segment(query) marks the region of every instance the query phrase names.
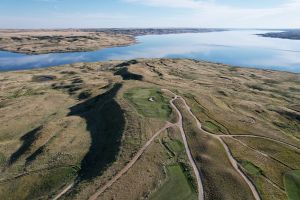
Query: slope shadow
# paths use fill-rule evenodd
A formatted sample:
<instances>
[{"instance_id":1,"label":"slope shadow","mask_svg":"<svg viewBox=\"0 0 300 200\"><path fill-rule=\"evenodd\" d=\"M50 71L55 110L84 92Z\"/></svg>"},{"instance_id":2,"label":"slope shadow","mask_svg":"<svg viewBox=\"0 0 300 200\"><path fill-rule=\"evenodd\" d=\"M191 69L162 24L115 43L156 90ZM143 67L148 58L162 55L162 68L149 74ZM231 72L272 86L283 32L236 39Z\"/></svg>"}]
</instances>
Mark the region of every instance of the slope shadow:
<instances>
[{"instance_id":1,"label":"slope shadow","mask_svg":"<svg viewBox=\"0 0 300 200\"><path fill-rule=\"evenodd\" d=\"M87 130L89 131L91 138L91 144L88 152L83 159L81 163L81 167L78 175L78 179L82 181L85 180L90 180L102 174L105 169L112 163L116 160L116 157L118 153L121 142L122 134L124 130L125 126L125 120L124 113L120 106L114 99L115 96L122 86L122 84L115 84L112 89L101 95L95 97L77 105L69 109L72 111L69 114L69 116L79 116L85 119L87 124Z\"/></svg>"},{"instance_id":2,"label":"slope shadow","mask_svg":"<svg viewBox=\"0 0 300 200\"><path fill-rule=\"evenodd\" d=\"M114 73L114 75L120 75L123 79L124 80L143 80L143 76L141 75L132 73L127 70L129 69L125 67L121 69Z\"/></svg>"},{"instance_id":3,"label":"slope shadow","mask_svg":"<svg viewBox=\"0 0 300 200\"><path fill-rule=\"evenodd\" d=\"M34 129L22 136L21 139L23 142L23 143L19 149L13 153L10 157L9 162L8 160L8 165L11 165L19 159L25 152L29 150L30 147L34 142L39 134L41 129L42 129L42 126L39 127Z\"/></svg>"}]
</instances>

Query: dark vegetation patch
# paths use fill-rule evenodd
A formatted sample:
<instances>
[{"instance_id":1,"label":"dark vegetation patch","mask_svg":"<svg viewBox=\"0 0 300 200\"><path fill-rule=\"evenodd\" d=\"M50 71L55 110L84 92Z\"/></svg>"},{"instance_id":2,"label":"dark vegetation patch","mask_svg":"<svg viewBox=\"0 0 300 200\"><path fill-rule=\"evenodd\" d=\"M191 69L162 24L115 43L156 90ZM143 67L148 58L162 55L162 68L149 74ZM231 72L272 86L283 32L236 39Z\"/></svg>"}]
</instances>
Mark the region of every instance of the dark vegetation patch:
<instances>
[{"instance_id":1,"label":"dark vegetation patch","mask_svg":"<svg viewBox=\"0 0 300 200\"><path fill-rule=\"evenodd\" d=\"M208 132L215 134L222 133L222 130L218 125L211 121L205 121L203 124L203 129Z\"/></svg>"},{"instance_id":2,"label":"dark vegetation patch","mask_svg":"<svg viewBox=\"0 0 300 200\"><path fill-rule=\"evenodd\" d=\"M227 96L226 97L230 95L226 92L222 90L219 90L218 93L223 96Z\"/></svg>"},{"instance_id":3,"label":"dark vegetation patch","mask_svg":"<svg viewBox=\"0 0 300 200\"><path fill-rule=\"evenodd\" d=\"M223 76L220 76L220 78L226 80L230 81L231 79L231 78Z\"/></svg>"},{"instance_id":4,"label":"dark vegetation patch","mask_svg":"<svg viewBox=\"0 0 300 200\"><path fill-rule=\"evenodd\" d=\"M114 99L115 96L122 86L121 84L115 84L113 88L105 93L97 96L75 106L71 108L71 113L70 111L69 116L79 116L85 119L87 124L87 130L89 131L91 139L91 145L88 152L82 160L80 169L78 177L81 180L90 180L102 174L104 170L110 166L116 159L117 154L118 154L122 136L125 126L125 120L124 113L120 106Z\"/></svg>"},{"instance_id":5,"label":"dark vegetation patch","mask_svg":"<svg viewBox=\"0 0 300 200\"><path fill-rule=\"evenodd\" d=\"M300 88L293 87L289 87L289 90L292 92L300 92Z\"/></svg>"},{"instance_id":6,"label":"dark vegetation patch","mask_svg":"<svg viewBox=\"0 0 300 200\"><path fill-rule=\"evenodd\" d=\"M289 108L295 111L300 112L300 104L293 104L295 105L290 105Z\"/></svg>"},{"instance_id":7,"label":"dark vegetation patch","mask_svg":"<svg viewBox=\"0 0 300 200\"><path fill-rule=\"evenodd\" d=\"M32 79L33 82L44 82L51 81L56 79L56 76L50 75L39 75L37 76L33 76Z\"/></svg>"},{"instance_id":8,"label":"dark vegetation patch","mask_svg":"<svg viewBox=\"0 0 300 200\"><path fill-rule=\"evenodd\" d=\"M20 148L11 155L9 161L8 160L8 165L10 165L17 161L21 156L29 150L31 146L34 142L40 133L42 126L41 126L37 128L36 128L22 136L21 139L23 142L23 143Z\"/></svg>"},{"instance_id":9,"label":"dark vegetation patch","mask_svg":"<svg viewBox=\"0 0 300 200\"><path fill-rule=\"evenodd\" d=\"M236 67L231 66L227 69L232 72L237 72L238 70L238 68Z\"/></svg>"},{"instance_id":10,"label":"dark vegetation patch","mask_svg":"<svg viewBox=\"0 0 300 200\"><path fill-rule=\"evenodd\" d=\"M122 77L124 81L125 80L139 80L139 81L143 80L143 76L141 75L132 73L128 71L128 68L123 68L114 73L114 75L118 75Z\"/></svg>"},{"instance_id":11,"label":"dark vegetation patch","mask_svg":"<svg viewBox=\"0 0 300 200\"><path fill-rule=\"evenodd\" d=\"M71 81L73 84L82 84L84 81L79 77L75 78Z\"/></svg>"},{"instance_id":12,"label":"dark vegetation patch","mask_svg":"<svg viewBox=\"0 0 300 200\"><path fill-rule=\"evenodd\" d=\"M81 100L87 99L91 97L92 93L91 91L85 91L81 92L78 96L78 99Z\"/></svg>"},{"instance_id":13,"label":"dark vegetation patch","mask_svg":"<svg viewBox=\"0 0 300 200\"><path fill-rule=\"evenodd\" d=\"M74 75L78 73L74 71L63 71L59 73L67 75Z\"/></svg>"},{"instance_id":14,"label":"dark vegetation patch","mask_svg":"<svg viewBox=\"0 0 300 200\"><path fill-rule=\"evenodd\" d=\"M71 95L74 95L77 91L82 89L83 87L81 83L77 84L79 83L73 83L69 84L64 82L59 82L61 83L56 83L52 84L52 89L58 90L62 90L67 92Z\"/></svg>"},{"instance_id":15,"label":"dark vegetation patch","mask_svg":"<svg viewBox=\"0 0 300 200\"><path fill-rule=\"evenodd\" d=\"M253 175L257 176L262 175L264 174L262 170L263 169L261 169L257 166L255 165L251 162L246 160L242 160L241 163L242 167L251 175Z\"/></svg>"},{"instance_id":16,"label":"dark vegetation patch","mask_svg":"<svg viewBox=\"0 0 300 200\"><path fill-rule=\"evenodd\" d=\"M163 77L163 72L162 74L159 70L158 71L154 65L151 65L147 63L146 64L151 70L151 71L155 73L161 78Z\"/></svg>"},{"instance_id":17,"label":"dark vegetation patch","mask_svg":"<svg viewBox=\"0 0 300 200\"><path fill-rule=\"evenodd\" d=\"M248 87L255 90L262 91L265 89L260 85L258 84L247 84L247 88Z\"/></svg>"},{"instance_id":18,"label":"dark vegetation patch","mask_svg":"<svg viewBox=\"0 0 300 200\"><path fill-rule=\"evenodd\" d=\"M127 61L117 65L116 68L120 68L127 67L131 65L137 64L139 62L136 60L131 60Z\"/></svg>"},{"instance_id":19,"label":"dark vegetation patch","mask_svg":"<svg viewBox=\"0 0 300 200\"><path fill-rule=\"evenodd\" d=\"M40 155L44 152L44 150L45 146L40 146L42 147L39 147L36 151L26 158L26 160L25 165L28 165L32 162Z\"/></svg>"},{"instance_id":20,"label":"dark vegetation patch","mask_svg":"<svg viewBox=\"0 0 300 200\"><path fill-rule=\"evenodd\" d=\"M278 113L279 115L283 116L288 119L300 122L300 115L299 113L286 110L280 109L274 109L271 111L274 111Z\"/></svg>"}]
</instances>

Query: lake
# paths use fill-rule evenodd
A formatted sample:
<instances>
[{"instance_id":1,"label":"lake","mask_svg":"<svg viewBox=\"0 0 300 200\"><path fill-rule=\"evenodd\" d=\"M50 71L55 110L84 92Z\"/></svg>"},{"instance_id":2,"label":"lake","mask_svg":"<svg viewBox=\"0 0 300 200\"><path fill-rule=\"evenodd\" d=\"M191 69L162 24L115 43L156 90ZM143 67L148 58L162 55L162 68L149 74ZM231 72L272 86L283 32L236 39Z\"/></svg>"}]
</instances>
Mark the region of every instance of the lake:
<instances>
[{"instance_id":1,"label":"lake","mask_svg":"<svg viewBox=\"0 0 300 200\"><path fill-rule=\"evenodd\" d=\"M130 46L109 48L101 50L90 52L60 53L56 53L37 55L28 55L3 51L0 51L0 71L16 70L37 68L53 66L78 62L89 62L113 60L124 60L140 58L187 58L207 61L227 64L236 66L278 70L300 73L300 41L284 39L268 38L255 35L268 32L268 31L246 30L217 32L203 33L196 33L161 35L150 35L137 37L138 43Z\"/></svg>"}]
</instances>

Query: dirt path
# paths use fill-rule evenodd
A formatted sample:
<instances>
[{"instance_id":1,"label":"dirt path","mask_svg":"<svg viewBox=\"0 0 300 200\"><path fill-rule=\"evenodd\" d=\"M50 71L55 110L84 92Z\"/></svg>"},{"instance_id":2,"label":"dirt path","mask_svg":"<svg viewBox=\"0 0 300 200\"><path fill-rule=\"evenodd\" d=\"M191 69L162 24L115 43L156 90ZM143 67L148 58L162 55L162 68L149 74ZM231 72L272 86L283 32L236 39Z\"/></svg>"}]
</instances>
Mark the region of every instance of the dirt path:
<instances>
[{"instance_id":1,"label":"dirt path","mask_svg":"<svg viewBox=\"0 0 300 200\"><path fill-rule=\"evenodd\" d=\"M248 137L257 138L264 139L279 143L289 147L295 149L299 151L300 149L300 148L296 146L283 141L277 140L269 137L254 135L219 135L217 136L226 137Z\"/></svg>"},{"instance_id":2,"label":"dirt path","mask_svg":"<svg viewBox=\"0 0 300 200\"><path fill-rule=\"evenodd\" d=\"M154 135L143 147L136 155L126 166L126 167L121 170L117 175L101 188L93 195L88 199L91 200L95 200L106 190L110 187L123 175L135 164L138 159L139 158L140 158L147 148L159 134L168 128L173 126L177 126L179 128L184 144L186 152L195 174L197 180L198 190L199 193L198 198L199 200L203 200L204 198L203 188L202 183L200 176L200 174L194 160L192 157L183 128L182 123L182 116L180 112L173 103L173 101L177 99L179 97L174 94L174 98L169 101L170 105L175 109L177 113L179 118L177 123L173 124L168 122L165 126Z\"/></svg>"},{"instance_id":3,"label":"dirt path","mask_svg":"<svg viewBox=\"0 0 300 200\"><path fill-rule=\"evenodd\" d=\"M73 182L73 183L69 185L55 197L53 200L57 200L61 197L72 188L75 184L75 182Z\"/></svg>"},{"instance_id":4,"label":"dirt path","mask_svg":"<svg viewBox=\"0 0 300 200\"><path fill-rule=\"evenodd\" d=\"M153 135L153 137L148 140L146 144L142 147L128 164L116 175L108 182L94 194L88 199L91 200L96 200L98 197L100 195L107 189L111 186L123 175L132 167L141 156L147 148L154 140L159 134L168 128L172 126L174 126L174 124L167 122L167 124ZM62 191L56 196L52 199L54 200L58 200L59 199L65 194L74 186L76 181L70 184Z\"/></svg>"},{"instance_id":5,"label":"dirt path","mask_svg":"<svg viewBox=\"0 0 300 200\"><path fill-rule=\"evenodd\" d=\"M187 141L185 133L183 127L182 116L180 112L174 104L173 101L174 101L179 98L178 97L178 96L174 94L173 93L171 94L175 95L174 97L170 102L171 106L174 108L177 113L179 118L177 123L175 124L179 129L182 137L186 152L188 156L190 162L192 166L194 173L196 177L198 193L198 198L199 200L203 200L204 199L204 195L203 186L199 171L193 158Z\"/></svg>"},{"instance_id":6,"label":"dirt path","mask_svg":"<svg viewBox=\"0 0 300 200\"><path fill-rule=\"evenodd\" d=\"M152 138L149 140L147 142L138 152L130 162L115 176L101 188L94 194L88 199L91 200L96 200L104 191L110 187L123 175L133 166L142 155L148 147L154 140L159 134L168 128L169 128L174 125L168 122L164 127L154 134Z\"/></svg>"},{"instance_id":7,"label":"dirt path","mask_svg":"<svg viewBox=\"0 0 300 200\"><path fill-rule=\"evenodd\" d=\"M183 102L185 106L190 114L196 121L198 128L202 131L219 140L223 146L227 154L228 158L231 163L231 164L244 180L248 185L253 195L256 200L260 200L261 199L256 189L251 181L245 176L243 172L239 169L237 161L234 159L228 147L219 135L215 135L205 131L205 130L202 129L202 125L201 124L197 118L192 112L190 108L187 104L185 100L181 97L179 97Z\"/></svg>"}]
</instances>

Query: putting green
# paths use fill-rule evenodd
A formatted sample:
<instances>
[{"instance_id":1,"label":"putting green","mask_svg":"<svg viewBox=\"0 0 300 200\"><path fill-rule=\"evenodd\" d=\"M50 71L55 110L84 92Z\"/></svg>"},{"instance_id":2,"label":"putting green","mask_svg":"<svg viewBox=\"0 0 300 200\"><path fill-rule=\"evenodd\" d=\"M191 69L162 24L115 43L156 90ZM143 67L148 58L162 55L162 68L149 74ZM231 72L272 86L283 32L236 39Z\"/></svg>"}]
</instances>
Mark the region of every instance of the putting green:
<instances>
[{"instance_id":1,"label":"putting green","mask_svg":"<svg viewBox=\"0 0 300 200\"><path fill-rule=\"evenodd\" d=\"M162 94L159 88L135 88L128 91L124 94L125 98L131 102L135 107L140 114L146 117L164 119L164 120L168 119L171 113L171 109L169 106L168 98L167 100Z\"/></svg>"},{"instance_id":2,"label":"putting green","mask_svg":"<svg viewBox=\"0 0 300 200\"><path fill-rule=\"evenodd\" d=\"M168 178L166 182L150 197L150 200L193 200L197 199L197 195L195 191L192 188L192 187L184 173L182 169L179 165L173 165L167 167L167 174Z\"/></svg>"},{"instance_id":3,"label":"putting green","mask_svg":"<svg viewBox=\"0 0 300 200\"><path fill-rule=\"evenodd\" d=\"M284 179L284 183L286 192L289 200L299 200L300 198L300 170L293 170L295 171L290 171L285 174Z\"/></svg>"}]
</instances>

